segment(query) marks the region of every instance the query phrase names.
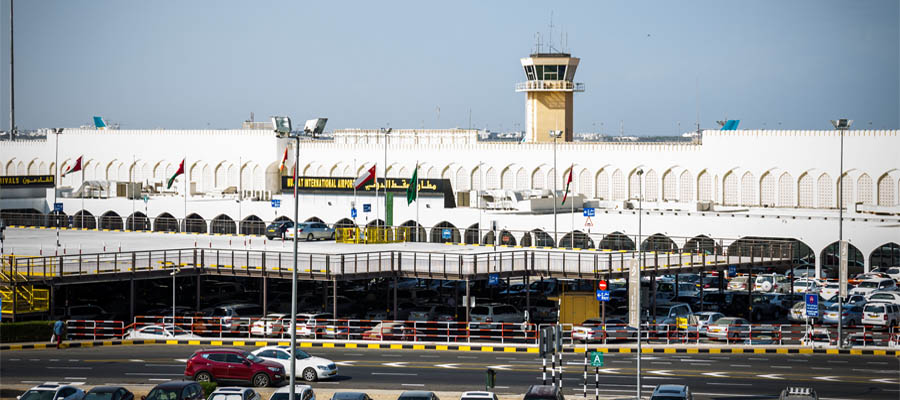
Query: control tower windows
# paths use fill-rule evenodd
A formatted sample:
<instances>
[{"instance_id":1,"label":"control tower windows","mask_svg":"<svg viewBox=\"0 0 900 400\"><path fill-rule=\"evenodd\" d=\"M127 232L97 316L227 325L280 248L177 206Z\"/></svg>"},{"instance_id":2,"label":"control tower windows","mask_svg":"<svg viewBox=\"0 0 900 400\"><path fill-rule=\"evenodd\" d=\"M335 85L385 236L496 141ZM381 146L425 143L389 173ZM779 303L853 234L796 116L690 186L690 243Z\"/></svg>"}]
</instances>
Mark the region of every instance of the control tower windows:
<instances>
[{"instance_id":1,"label":"control tower windows","mask_svg":"<svg viewBox=\"0 0 900 400\"><path fill-rule=\"evenodd\" d=\"M526 74L527 80L532 81L536 80L534 65L525 65L524 68Z\"/></svg>"}]
</instances>

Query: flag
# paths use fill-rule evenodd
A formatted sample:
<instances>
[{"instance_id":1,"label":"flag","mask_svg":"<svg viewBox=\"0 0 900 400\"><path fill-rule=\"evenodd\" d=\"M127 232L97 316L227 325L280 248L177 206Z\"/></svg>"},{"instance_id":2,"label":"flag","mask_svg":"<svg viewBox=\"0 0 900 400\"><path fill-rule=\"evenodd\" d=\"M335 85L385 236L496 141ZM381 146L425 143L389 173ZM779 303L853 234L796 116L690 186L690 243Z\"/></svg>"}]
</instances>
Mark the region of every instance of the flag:
<instances>
[{"instance_id":1,"label":"flag","mask_svg":"<svg viewBox=\"0 0 900 400\"><path fill-rule=\"evenodd\" d=\"M376 167L374 164L370 169L367 170L355 180L353 184L355 189L359 189L363 186L368 182L374 179L375 175Z\"/></svg>"},{"instance_id":2,"label":"flag","mask_svg":"<svg viewBox=\"0 0 900 400\"><path fill-rule=\"evenodd\" d=\"M179 167L172 177L170 177L167 183L167 189L170 189L176 177L180 175L184 174L184 162L185 160L183 159L179 166Z\"/></svg>"},{"instance_id":3,"label":"flag","mask_svg":"<svg viewBox=\"0 0 900 400\"><path fill-rule=\"evenodd\" d=\"M61 176L63 177L70 173L80 171L82 170L82 157L84 156L80 156L76 161L74 165L67 169Z\"/></svg>"},{"instance_id":4,"label":"flag","mask_svg":"<svg viewBox=\"0 0 900 400\"><path fill-rule=\"evenodd\" d=\"M417 174L418 166L417 164L412 175L410 184L407 188L406 194L408 205L417 199Z\"/></svg>"},{"instance_id":5,"label":"flag","mask_svg":"<svg viewBox=\"0 0 900 400\"><path fill-rule=\"evenodd\" d=\"M565 204L569 191L570 186L572 181L574 166L573 164L570 169L568 177L566 181L566 193L565 191L564 197L561 204Z\"/></svg>"},{"instance_id":6,"label":"flag","mask_svg":"<svg viewBox=\"0 0 900 400\"><path fill-rule=\"evenodd\" d=\"M288 149L286 146L285 150L284 155L279 168L279 169L280 174L284 169L286 167L286 163L288 155Z\"/></svg>"}]
</instances>

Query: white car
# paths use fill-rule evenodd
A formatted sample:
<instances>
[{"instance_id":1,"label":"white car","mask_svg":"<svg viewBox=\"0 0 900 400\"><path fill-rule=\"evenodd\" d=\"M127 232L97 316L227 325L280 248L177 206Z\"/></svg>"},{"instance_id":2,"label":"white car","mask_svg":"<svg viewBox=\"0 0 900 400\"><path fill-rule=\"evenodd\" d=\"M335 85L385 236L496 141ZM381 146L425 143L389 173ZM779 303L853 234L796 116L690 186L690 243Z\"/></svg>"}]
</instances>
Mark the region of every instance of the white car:
<instances>
[{"instance_id":1,"label":"white car","mask_svg":"<svg viewBox=\"0 0 900 400\"><path fill-rule=\"evenodd\" d=\"M298 400L315 400L315 394L313 388L308 385L295 385L294 389L295 399ZM289 384L278 388L271 396L268 400L288 400L290 396L290 389Z\"/></svg>"},{"instance_id":2,"label":"white car","mask_svg":"<svg viewBox=\"0 0 900 400\"><path fill-rule=\"evenodd\" d=\"M48 382L34 387L17 397L18 400L61 400L81 400L85 395L84 391L72 385L64 385Z\"/></svg>"},{"instance_id":3,"label":"white car","mask_svg":"<svg viewBox=\"0 0 900 400\"><path fill-rule=\"evenodd\" d=\"M884 273L885 274L896 281L900 281L900 266L894 266L885 270Z\"/></svg>"},{"instance_id":4,"label":"white car","mask_svg":"<svg viewBox=\"0 0 900 400\"><path fill-rule=\"evenodd\" d=\"M465 392L461 395L460 400L498 400L497 395L492 392L476 391L468 391L470 392Z\"/></svg>"},{"instance_id":5,"label":"white car","mask_svg":"<svg viewBox=\"0 0 900 400\"><path fill-rule=\"evenodd\" d=\"M819 289L819 292L823 298L829 299L836 295L840 291L840 287L838 283L829 282L827 283Z\"/></svg>"},{"instance_id":6,"label":"white car","mask_svg":"<svg viewBox=\"0 0 900 400\"><path fill-rule=\"evenodd\" d=\"M696 314L698 321L697 329L700 335L706 335L710 324L715 323L718 319L726 317L725 315L719 312L704 311Z\"/></svg>"},{"instance_id":7,"label":"white car","mask_svg":"<svg viewBox=\"0 0 900 400\"><path fill-rule=\"evenodd\" d=\"M221 388L216 388L214 392L210 394L207 400L262 400L261 396L254 390L250 388L238 387L219 387Z\"/></svg>"},{"instance_id":8,"label":"white car","mask_svg":"<svg viewBox=\"0 0 900 400\"><path fill-rule=\"evenodd\" d=\"M253 322L250 327L250 334L256 336L263 336L267 337L272 336L277 336L282 334L286 331L284 327L290 325L290 319L288 314L272 313L274 314L268 314L266 318L261 318Z\"/></svg>"},{"instance_id":9,"label":"white car","mask_svg":"<svg viewBox=\"0 0 900 400\"><path fill-rule=\"evenodd\" d=\"M125 337L127 339L196 339L200 339L201 337L179 327L170 325L149 325L128 331Z\"/></svg>"},{"instance_id":10,"label":"white car","mask_svg":"<svg viewBox=\"0 0 900 400\"><path fill-rule=\"evenodd\" d=\"M869 279L861 282L849 293L855 295L863 295L865 296L875 291L888 290L894 290L897 286L895 280L888 278L877 278L875 279Z\"/></svg>"},{"instance_id":11,"label":"white car","mask_svg":"<svg viewBox=\"0 0 900 400\"><path fill-rule=\"evenodd\" d=\"M870 293L866 298L870 302L887 302L896 304L900 304L900 292L890 291L878 291Z\"/></svg>"},{"instance_id":12,"label":"white car","mask_svg":"<svg viewBox=\"0 0 900 400\"><path fill-rule=\"evenodd\" d=\"M322 331L329 327L329 321L333 318L331 314L325 313L316 314L310 313L298 313L296 319L297 321L296 332L298 336L308 337L326 333ZM286 318L284 321L285 325L285 331L290 331L290 319Z\"/></svg>"},{"instance_id":13,"label":"white car","mask_svg":"<svg viewBox=\"0 0 900 400\"><path fill-rule=\"evenodd\" d=\"M802 279L798 279L793 282L793 293L815 293L819 288L819 284L813 279L808 279L804 278ZM827 297L828 296L822 296Z\"/></svg>"},{"instance_id":14,"label":"white car","mask_svg":"<svg viewBox=\"0 0 900 400\"><path fill-rule=\"evenodd\" d=\"M867 325L874 325L888 327L896 326L900 318L900 305L889 303L876 302L866 304L863 310L862 324Z\"/></svg>"},{"instance_id":15,"label":"white car","mask_svg":"<svg viewBox=\"0 0 900 400\"><path fill-rule=\"evenodd\" d=\"M763 274L756 276L753 291L781 293L790 293L790 282L788 278L783 275L777 274Z\"/></svg>"},{"instance_id":16,"label":"white car","mask_svg":"<svg viewBox=\"0 0 900 400\"><path fill-rule=\"evenodd\" d=\"M489 304L476 306L471 308L470 318L473 328L492 329L500 329L502 325L498 323L508 323L521 324L524 320L524 314L510 305L489 303ZM506 329L510 329L507 325Z\"/></svg>"},{"instance_id":17,"label":"white car","mask_svg":"<svg viewBox=\"0 0 900 400\"><path fill-rule=\"evenodd\" d=\"M297 348L295 369L305 381L310 381L331 378L337 375L338 370L334 362L328 359L312 356ZM263 359L273 361L282 365L289 375L290 367L290 346L267 346L256 350L251 353Z\"/></svg>"}]
</instances>

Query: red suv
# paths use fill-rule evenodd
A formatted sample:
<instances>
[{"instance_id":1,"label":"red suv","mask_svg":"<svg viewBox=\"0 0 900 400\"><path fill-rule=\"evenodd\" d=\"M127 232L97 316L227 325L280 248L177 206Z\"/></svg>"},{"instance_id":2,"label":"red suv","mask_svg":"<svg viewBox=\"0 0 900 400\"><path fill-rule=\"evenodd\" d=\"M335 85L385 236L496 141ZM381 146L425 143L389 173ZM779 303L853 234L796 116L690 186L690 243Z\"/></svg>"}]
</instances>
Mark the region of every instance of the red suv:
<instances>
[{"instance_id":1,"label":"red suv","mask_svg":"<svg viewBox=\"0 0 900 400\"><path fill-rule=\"evenodd\" d=\"M285 377L285 370L280 364L262 359L246 351L238 349L212 349L196 351L188 360L184 374L187 378L202 382L221 381L235 381L248 382L257 387L263 387L280 383Z\"/></svg>"}]
</instances>

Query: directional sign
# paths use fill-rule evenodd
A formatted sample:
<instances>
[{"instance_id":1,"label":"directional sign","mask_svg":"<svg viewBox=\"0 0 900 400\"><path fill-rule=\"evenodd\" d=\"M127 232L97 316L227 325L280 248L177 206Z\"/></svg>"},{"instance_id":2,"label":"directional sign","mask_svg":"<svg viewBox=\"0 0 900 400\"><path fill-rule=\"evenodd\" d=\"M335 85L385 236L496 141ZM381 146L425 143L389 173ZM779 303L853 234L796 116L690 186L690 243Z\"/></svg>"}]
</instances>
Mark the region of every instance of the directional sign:
<instances>
[{"instance_id":1,"label":"directional sign","mask_svg":"<svg viewBox=\"0 0 900 400\"><path fill-rule=\"evenodd\" d=\"M818 317L818 294L806 294L805 297L806 311L807 317Z\"/></svg>"},{"instance_id":2,"label":"directional sign","mask_svg":"<svg viewBox=\"0 0 900 400\"><path fill-rule=\"evenodd\" d=\"M279 199L273 199L272 198L271 203L272 208L279 208L281 203L281 200Z\"/></svg>"},{"instance_id":3,"label":"directional sign","mask_svg":"<svg viewBox=\"0 0 900 400\"><path fill-rule=\"evenodd\" d=\"M451 229L447 228L443 228L445 229L442 229L442 239L448 240L452 239L452 233Z\"/></svg>"},{"instance_id":4,"label":"directional sign","mask_svg":"<svg viewBox=\"0 0 900 400\"><path fill-rule=\"evenodd\" d=\"M594 217L595 215L595 208L590 207L592 208L585 207L584 209L583 207L583 216L586 217Z\"/></svg>"},{"instance_id":5,"label":"directional sign","mask_svg":"<svg viewBox=\"0 0 900 400\"><path fill-rule=\"evenodd\" d=\"M737 275L736 266L737 265L729 265L728 268L728 275L729 277L733 277Z\"/></svg>"},{"instance_id":6,"label":"directional sign","mask_svg":"<svg viewBox=\"0 0 900 400\"><path fill-rule=\"evenodd\" d=\"M354 208L352 208L351 211L351 218L356 218L357 216L357 210Z\"/></svg>"},{"instance_id":7,"label":"directional sign","mask_svg":"<svg viewBox=\"0 0 900 400\"><path fill-rule=\"evenodd\" d=\"M596 367L603 367L604 365L604 353L600 352L591 352L590 354L591 366Z\"/></svg>"},{"instance_id":8,"label":"directional sign","mask_svg":"<svg viewBox=\"0 0 900 400\"><path fill-rule=\"evenodd\" d=\"M596 293L596 297L598 301L605 302L609 301L610 297L610 292L606 290L597 290Z\"/></svg>"},{"instance_id":9,"label":"directional sign","mask_svg":"<svg viewBox=\"0 0 900 400\"><path fill-rule=\"evenodd\" d=\"M489 276L488 285L491 286L495 286L499 285L499 275L497 274L490 274Z\"/></svg>"},{"instance_id":10,"label":"directional sign","mask_svg":"<svg viewBox=\"0 0 900 400\"><path fill-rule=\"evenodd\" d=\"M54 203L54 212L58 212L59 213L63 212L63 203Z\"/></svg>"},{"instance_id":11,"label":"directional sign","mask_svg":"<svg viewBox=\"0 0 900 400\"><path fill-rule=\"evenodd\" d=\"M371 204L363 204L363 211L364 213L368 213L371 212Z\"/></svg>"}]
</instances>

